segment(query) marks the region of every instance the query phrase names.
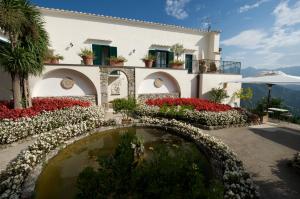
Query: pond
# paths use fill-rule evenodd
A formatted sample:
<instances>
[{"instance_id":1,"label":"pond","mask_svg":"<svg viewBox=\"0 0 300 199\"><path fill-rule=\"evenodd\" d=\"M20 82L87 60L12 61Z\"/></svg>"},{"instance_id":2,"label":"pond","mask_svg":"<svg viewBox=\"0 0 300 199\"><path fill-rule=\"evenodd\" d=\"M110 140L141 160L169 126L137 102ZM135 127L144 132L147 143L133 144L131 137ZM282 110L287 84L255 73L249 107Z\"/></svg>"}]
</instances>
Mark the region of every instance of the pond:
<instances>
[{"instance_id":1,"label":"pond","mask_svg":"<svg viewBox=\"0 0 300 199\"><path fill-rule=\"evenodd\" d=\"M136 135L144 141L145 153L146 158L151 158L151 154L156 146L163 144L172 147L178 147L187 148L195 145L194 144L179 137L162 130L151 128L123 128L121 129L111 130L104 132L94 134L80 140L68 146L60 152L47 163L38 179L36 186L35 195L35 199L74 199L77 193L76 182L78 176L81 171L88 166L97 167L97 157L113 154L120 140L121 135L127 133L131 133ZM203 159L205 170L204 176L211 178L212 174L212 170L205 156L199 151L199 158Z\"/></svg>"}]
</instances>

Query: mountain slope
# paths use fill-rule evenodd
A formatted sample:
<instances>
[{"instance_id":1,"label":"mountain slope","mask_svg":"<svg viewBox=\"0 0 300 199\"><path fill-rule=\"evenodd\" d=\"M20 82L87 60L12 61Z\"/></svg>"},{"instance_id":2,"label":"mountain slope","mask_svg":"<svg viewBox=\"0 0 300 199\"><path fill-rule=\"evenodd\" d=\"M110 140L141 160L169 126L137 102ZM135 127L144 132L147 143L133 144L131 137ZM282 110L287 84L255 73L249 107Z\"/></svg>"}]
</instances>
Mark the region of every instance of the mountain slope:
<instances>
[{"instance_id":1,"label":"mountain slope","mask_svg":"<svg viewBox=\"0 0 300 199\"><path fill-rule=\"evenodd\" d=\"M292 85L278 86L276 85L272 87L272 97L280 98L284 100L284 102L285 106L289 108L294 114L299 115L300 115L300 85ZM253 90L254 95L252 101L253 105L254 104L263 97L266 97L268 93L268 89L266 85L250 84L243 84L243 88L251 87ZM277 71L281 71L291 75L300 76L300 66L295 66L297 67L291 67L274 69ZM250 67L242 70L242 73L243 77L254 76L263 71L265 71L268 69L258 69ZM244 106L248 103L242 102L241 106Z\"/></svg>"}]
</instances>

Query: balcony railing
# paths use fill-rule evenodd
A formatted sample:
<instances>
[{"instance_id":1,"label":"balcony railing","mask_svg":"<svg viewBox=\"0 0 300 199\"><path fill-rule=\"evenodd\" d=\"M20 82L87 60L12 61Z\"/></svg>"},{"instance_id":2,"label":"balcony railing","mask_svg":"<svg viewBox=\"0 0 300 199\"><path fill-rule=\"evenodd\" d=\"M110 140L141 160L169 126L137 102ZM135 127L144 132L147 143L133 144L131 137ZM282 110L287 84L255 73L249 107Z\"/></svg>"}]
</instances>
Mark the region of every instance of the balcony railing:
<instances>
[{"instance_id":1,"label":"balcony railing","mask_svg":"<svg viewBox=\"0 0 300 199\"><path fill-rule=\"evenodd\" d=\"M198 74L199 73L206 73L227 74L238 74L238 76L241 72L241 62L229 61L211 60L207 59L203 59L201 60L193 60L193 62L191 68L186 66L187 65L183 65L182 68L159 68L155 67L151 68L146 68L143 66L124 66L121 68L140 68L151 69L172 70L188 70L188 73ZM77 66L79 67L86 66L81 64L46 64L44 65L63 66ZM92 65L89 67L103 67L101 68L109 67L113 67L111 66L106 66ZM121 67L116 67L119 68Z\"/></svg>"},{"instance_id":2,"label":"balcony railing","mask_svg":"<svg viewBox=\"0 0 300 199\"><path fill-rule=\"evenodd\" d=\"M241 74L241 62L229 61L215 60L203 59L201 60L194 60L194 61L193 65L199 68L199 71L195 71L195 72L206 73L211 73L230 74Z\"/></svg>"}]
</instances>

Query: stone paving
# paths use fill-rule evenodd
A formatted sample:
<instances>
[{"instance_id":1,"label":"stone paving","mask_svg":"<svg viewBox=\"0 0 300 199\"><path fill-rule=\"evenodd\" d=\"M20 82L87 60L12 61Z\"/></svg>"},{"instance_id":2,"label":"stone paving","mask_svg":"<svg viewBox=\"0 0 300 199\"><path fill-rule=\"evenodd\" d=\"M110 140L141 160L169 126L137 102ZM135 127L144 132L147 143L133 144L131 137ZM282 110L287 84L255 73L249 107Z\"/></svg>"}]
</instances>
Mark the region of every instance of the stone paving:
<instances>
[{"instance_id":1,"label":"stone paving","mask_svg":"<svg viewBox=\"0 0 300 199\"><path fill-rule=\"evenodd\" d=\"M32 137L25 140L21 141L17 143L13 143L8 145L2 145L0 148L0 172L6 168L7 164L19 154L22 150L26 148L34 142L36 138Z\"/></svg>"},{"instance_id":2,"label":"stone paving","mask_svg":"<svg viewBox=\"0 0 300 199\"><path fill-rule=\"evenodd\" d=\"M300 130L299 126L284 123L280 124L267 124L245 128L231 128L212 131L204 131L220 139L230 147L238 156L243 162L246 169L252 176L257 185L259 185L260 189L261 198L266 199L300 199L300 175L294 170L287 165L288 161L293 158L294 154L298 151L300 151Z\"/></svg>"}]
</instances>

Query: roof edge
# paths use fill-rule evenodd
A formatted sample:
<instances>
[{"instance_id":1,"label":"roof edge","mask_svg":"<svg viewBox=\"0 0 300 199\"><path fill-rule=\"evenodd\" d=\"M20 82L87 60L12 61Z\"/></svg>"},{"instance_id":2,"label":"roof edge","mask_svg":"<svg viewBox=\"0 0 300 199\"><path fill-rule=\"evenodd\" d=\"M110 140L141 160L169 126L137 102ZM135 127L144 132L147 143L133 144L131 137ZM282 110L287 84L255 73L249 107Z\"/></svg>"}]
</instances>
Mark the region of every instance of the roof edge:
<instances>
[{"instance_id":1,"label":"roof edge","mask_svg":"<svg viewBox=\"0 0 300 199\"><path fill-rule=\"evenodd\" d=\"M47 7L37 6L38 10L54 11L73 14L90 16L99 17L108 19L121 21L126 22L130 22L138 24L149 25L163 27L174 29L178 29L179 30L195 32L202 33L221 33L221 31L219 30L212 30L208 31L208 30L192 28L181 26L169 24L160 23L140 20L135 19L118 17L112 16L103 15L99 14L91 13L77 11L69 10L55 8L51 8Z\"/></svg>"}]
</instances>

